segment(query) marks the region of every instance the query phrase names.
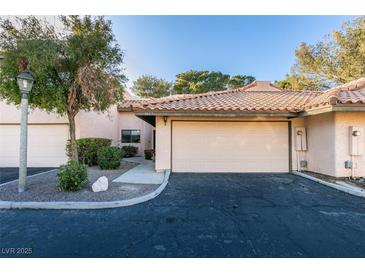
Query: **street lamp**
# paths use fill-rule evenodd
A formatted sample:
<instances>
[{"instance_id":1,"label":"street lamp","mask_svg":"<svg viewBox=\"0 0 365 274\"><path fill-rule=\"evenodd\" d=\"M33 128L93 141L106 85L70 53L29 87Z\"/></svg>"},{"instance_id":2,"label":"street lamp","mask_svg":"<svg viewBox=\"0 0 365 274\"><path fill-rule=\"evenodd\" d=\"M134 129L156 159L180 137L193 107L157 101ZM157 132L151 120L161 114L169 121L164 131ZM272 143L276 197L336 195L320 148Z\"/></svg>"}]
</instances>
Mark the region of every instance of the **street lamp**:
<instances>
[{"instance_id":1,"label":"street lamp","mask_svg":"<svg viewBox=\"0 0 365 274\"><path fill-rule=\"evenodd\" d=\"M34 81L34 79L29 71L24 70L16 77L17 83L21 93L21 120L20 137L19 172L19 180L18 191L22 193L25 189L27 170L27 141L28 107L28 95L32 88Z\"/></svg>"}]
</instances>

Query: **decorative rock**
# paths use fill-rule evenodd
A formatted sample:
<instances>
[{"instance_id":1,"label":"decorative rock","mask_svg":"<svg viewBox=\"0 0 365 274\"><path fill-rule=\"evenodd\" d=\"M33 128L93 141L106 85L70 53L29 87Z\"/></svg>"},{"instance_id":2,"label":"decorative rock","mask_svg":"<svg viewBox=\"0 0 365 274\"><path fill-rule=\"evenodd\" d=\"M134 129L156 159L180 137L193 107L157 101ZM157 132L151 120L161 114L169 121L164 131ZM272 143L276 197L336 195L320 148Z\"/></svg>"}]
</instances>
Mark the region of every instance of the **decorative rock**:
<instances>
[{"instance_id":1,"label":"decorative rock","mask_svg":"<svg viewBox=\"0 0 365 274\"><path fill-rule=\"evenodd\" d=\"M97 192L106 191L108 188L108 180L106 176L103 176L99 178L93 183L92 188L93 192Z\"/></svg>"}]
</instances>

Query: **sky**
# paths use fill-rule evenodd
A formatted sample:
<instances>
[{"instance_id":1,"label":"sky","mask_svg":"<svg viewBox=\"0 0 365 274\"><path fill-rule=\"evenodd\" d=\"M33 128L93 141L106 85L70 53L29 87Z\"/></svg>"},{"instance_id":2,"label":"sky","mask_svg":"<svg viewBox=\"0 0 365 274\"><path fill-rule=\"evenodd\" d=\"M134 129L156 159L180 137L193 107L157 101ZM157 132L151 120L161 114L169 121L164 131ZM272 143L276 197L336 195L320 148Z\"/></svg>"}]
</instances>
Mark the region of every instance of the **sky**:
<instances>
[{"instance_id":1,"label":"sky","mask_svg":"<svg viewBox=\"0 0 365 274\"><path fill-rule=\"evenodd\" d=\"M318 42L326 35L341 28L343 22L352 18L351 16L110 16L113 26L113 31L120 46L125 52L125 71L129 81L126 86L131 86L132 82L140 76L146 74L173 81L176 74L189 70L202 70L219 71L232 75L238 74L253 75L256 79L273 81L283 79L295 62L295 49L303 42L312 44Z\"/></svg>"}]
</instances>

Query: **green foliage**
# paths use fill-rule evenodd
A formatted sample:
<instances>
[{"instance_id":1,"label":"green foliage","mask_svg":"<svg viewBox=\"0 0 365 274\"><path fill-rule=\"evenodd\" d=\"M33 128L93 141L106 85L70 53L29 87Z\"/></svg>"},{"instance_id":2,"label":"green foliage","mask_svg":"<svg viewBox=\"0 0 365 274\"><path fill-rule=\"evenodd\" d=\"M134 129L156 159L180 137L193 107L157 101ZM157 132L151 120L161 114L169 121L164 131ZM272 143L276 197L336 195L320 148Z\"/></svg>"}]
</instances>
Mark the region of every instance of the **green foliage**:
<instances>
[{"instance_id":1,"label":"green foliage","mask_svg":"<svg viewBox=\"0 0 365 274\"><path fill-rule=\"evenodd\" d=\"M135 81L134 81L132 89L134 93L141 97L151 98L157 98L166 96L170 95L170 94L172 87L172 83L169 82L162 79L158 79L155 77L148 75L144 75L140 77Z\"/></svg>"},{"instance_id":2,"label":"green foliage","mask_svg":"<svg viewBox=\"0 0 365 274\"><path fill-rule=\"evenodd\" d=\"M280 81L275 81L275 84L280 87L284 89L293 90L319 90L326 89L326 87L321 86L318 82L314 81L311 80L302 75L294 74L287 74L285 79Z\"/></svg>"},{"instance_id":3,"label":"green foliage","mask_svg":"<svg viewBox=\"0 0 365 274\"><path fill-rule=\"evenodd\" d=\"M0 47L4 58L0 72L0 98L16 104L20 103L20 94L15 79L19 71L18 64L21 59L26 64L36 81L30 94L29 103L31 107L38 108L51 112L62 114L67 114L70 125L70 137L72 145L72 158L77 161L77 153L75 143L75 116L81 110L105 111L109 106L121 101L123 94L122 84L126 79L121 66L123 62L123 53L115 39L112 30L111 22L101 17L81 16L59 16L60 23L64 29L58 32L49 22L41 20L33 16L12 19L0 19Z\"/></svg>"},{"instance_id":4,"label":"green foliage","mask_svg":"<svg viewBox=\"0 0 365 274\"><path fill-rule=\"evenodd\" d=\"M52 25L33 16L21 18L17 17L15 21L10 19L0 19L0 46L4 58L0 73L0 97L16 104L20 102L20 97L15 78L19 74L18 64L19 58L26 58L29 63L28 67L32 73L36 81L30 96L29 102L32 107L37 107L49 111L65 114L68 107L89 110L93 109L103 111L112 103L122 98L122 88L115 80L125 81L125 77L121 70L120 65L123 61L123 53L115 42L110 22L101 17L93 18L89 16L82 17L74 16L63 16L59 18L68 32L57 32ZM76 98L72 103L70 99L72 93L76 93Z\"/></svg>"},{"instance_id":5,"label":"green foliage","mask_svg":"<svg viewBox=\"0 0 365 274\"><path fill-rule=\"evenodd\" d=\"M97 163L97 154L98 150L102 147L110 146L111 144L111 139L101 138L83 138L76 140L76 141L79 163L86 164L90 166L96 165ZM71 146L69 140L66 146L66 153L69 158L71 157Z\"/></svg>"},{"instance_id":6,"label":"green foliage","mask_svg":"<svg viewBox=\"0 0 365 274\"><path fill-rule=\"evenodd\" d=\"M344 23L341 30L335 31L324 39L313 45L303 43L295 50L296 59L296 63L293 68L292 75L288 75L281 85L299 87L298 89L314 89L323 90L333 86L343 84L360 78L365 76L365 16L361 16Z\"/></svg>"},{"instance_id":7,"label":"green foliage","mask_svg":"<svg viewBox=\"0 0 365 274\"><path fill-rule=\"evenodd\" d=\"M176 75L174 86L174 92L178 94L194 94L207 92L212 91L219 91L224 90L228 88L236 88L241 87L250 83L256 79L253 76L237 75L230 77L230 75L226 74L216 71L208 72L210 71L198 71L190 70Z\"/></svg>"},{"instance_id":8,"label":"green foliage","mask_svg":"<svg viewBox=\"0 0 365 274\"><path fill-rule=\"evenodd\" d=\"M97 153L97 160L98 166L102 169L116 169L120 166L120 162L123 156L123 153L121 148L117 147L103 147L99 149Z\"/></svg>"},{"instance_id":9,"label":"green foliage","mask_svg":"<svg viewBox=\"0 0 365 274\"><path fill-rule=\"evenodd\" d=\"M192 93L193 94L202 93L210 91L217 91L226 89L227 84L229 80L229 75L219 72L199 71L189 70L191 71L184 72L177 75L176 76L174 87L174 91L178 94L188 94Z\"/></svg>"},{"instance_id":10,"label":"green foliage","mask_svg":"<svg viewBox=\"0 0 365 274\"><path fill-rule=\"evenodd\" d=\"M129 157L134 157L138 152L138 147L132 146L123 146L122 148L124 157L128 158Z\"/></svg>"},{"instance_id":11,"label":"green foliage","mask_svg":"<svg viewBox=\"0 0 365 274\"><path fill-rule=\"evenodd\" d=\"M58 186L59 190L64 191L77 191L81 189L86 185L88 181L87 172L87 166L74 161L70 161L66 164L60 166L59 170L57 175L59 183Z\"/></svg>"},{"instance_id":12,"label":"green foliage","mask_svg":"<svg viewBox=\"0 0 365 274\"><path fill-rule=\"evenodd\" d=\"M233 75L235 76L231 76L228 82L228 88L231 89L239 88L249 84L255 81L255 77L251 76L241 75Z\"/></svg>"},{"instance_id":13,"label":"green foliage","mask_svg":"<svg viewBox=\"0 0 365 274\"><path fill-rule=\"evenodd\" d=\"M153 149L146 149L148 150L144 150L145 158L147 160L152 160L153 157L155 152Z\"/></svg>"}]
</instances>

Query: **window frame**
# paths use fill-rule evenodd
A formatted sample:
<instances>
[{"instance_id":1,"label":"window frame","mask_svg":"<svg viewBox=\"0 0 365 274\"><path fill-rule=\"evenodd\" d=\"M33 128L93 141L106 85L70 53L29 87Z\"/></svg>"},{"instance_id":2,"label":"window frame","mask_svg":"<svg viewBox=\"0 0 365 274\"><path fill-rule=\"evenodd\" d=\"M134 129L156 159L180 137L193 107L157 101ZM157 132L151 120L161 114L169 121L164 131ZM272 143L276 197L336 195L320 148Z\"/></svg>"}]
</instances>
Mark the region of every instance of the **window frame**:
<instances>
[{"instance_id":1,"label":"window frame","mask_svg":"<svg viewBox=\"0 0 365 274\"><path fill-rule=\"evenodd\" d=\"M141 129L121 129L121 143L126 144L140 144L141 142L141 131L142 133ZM131 132L129 134L129 142L123 142L123 131L127 131ZM139 136L138 142L133 142L133 136ZM134 131L138 131L139 133L139 135L133 135L132 132Z\"/></svg>"}]
</instances>

